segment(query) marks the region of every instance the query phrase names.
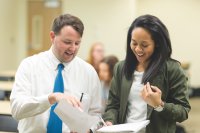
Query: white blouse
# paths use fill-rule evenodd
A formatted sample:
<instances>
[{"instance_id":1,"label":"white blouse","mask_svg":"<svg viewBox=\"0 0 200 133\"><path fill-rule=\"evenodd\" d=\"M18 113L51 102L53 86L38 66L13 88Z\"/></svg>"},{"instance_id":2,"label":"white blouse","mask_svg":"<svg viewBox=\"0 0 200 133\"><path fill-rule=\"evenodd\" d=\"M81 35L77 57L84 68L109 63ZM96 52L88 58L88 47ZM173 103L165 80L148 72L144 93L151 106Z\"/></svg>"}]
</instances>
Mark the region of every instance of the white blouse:
<instances>
[{"instance_id":1,"label":"white blouse","mask_svg":"<svg viewBox=\"0 0 200 133\"><path fill-rule=\"evenodd\" d=\"M143 88L143 86L145 85L141 84L143 73L144 72L140 72L136 71L134 73L134 78L131 88L130 93L128 99L128 108L126 120L127 123L133 123L133 122L146 120L147 116L147 103L143 100L141 96L141 92ZM144 129L139 132L140 133L145 133L145 129Z\"/></svg>"}]
</instances>

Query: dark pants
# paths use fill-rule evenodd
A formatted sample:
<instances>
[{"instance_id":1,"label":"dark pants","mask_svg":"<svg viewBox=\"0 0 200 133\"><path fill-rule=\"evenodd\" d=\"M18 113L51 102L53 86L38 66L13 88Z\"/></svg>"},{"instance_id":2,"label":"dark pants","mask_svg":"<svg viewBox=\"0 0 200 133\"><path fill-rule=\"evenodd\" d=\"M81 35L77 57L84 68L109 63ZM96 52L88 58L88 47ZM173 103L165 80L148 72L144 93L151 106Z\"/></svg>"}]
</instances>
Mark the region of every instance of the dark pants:
<instances>
[{"instance_id":1,"label":"dark pants","mask_svg":"<svg viewBox=\"0 0 200 133\"><path fill-rule=\"evenodd\" d=\"M184 127L180 125L176 125L176 133L186 133L185 128Z\"/></svg>"}]
</instances>

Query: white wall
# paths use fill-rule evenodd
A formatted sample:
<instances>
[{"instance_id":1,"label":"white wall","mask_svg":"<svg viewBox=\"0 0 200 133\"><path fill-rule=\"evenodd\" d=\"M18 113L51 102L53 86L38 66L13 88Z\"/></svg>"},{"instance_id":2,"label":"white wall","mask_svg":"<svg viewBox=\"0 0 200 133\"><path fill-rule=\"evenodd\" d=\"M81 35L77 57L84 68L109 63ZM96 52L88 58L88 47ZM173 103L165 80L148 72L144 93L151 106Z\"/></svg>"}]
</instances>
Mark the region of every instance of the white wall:
<instances>
[{"instance_id":1,"label":"white wall","mask_svg":"<svg viewBox=\"0 0 200 133\"><path fill-rule=\"evenodd\" d=\"M1 9L0 14L1 19L0 24L0 59L1 63L0 64L0 68L1 70L12 69L16 64L16 57L17 59L16 52L16 21L17 17L16 10L17 10L16 6L15 6L17 2L12 0L3 0L5 1L1 1L0 8Z\"/></svg>"},{"instance_id":2,"label":"white wall","mask_svg":"<svg viewBox=\"0 0 200 133\"><path fill-rule=\"evenodd\" d=\"M121 59L123 59L125 55L126 36L128 28L133 19L133 18L135 11L135 5L136 5L134 0L86 0L82 1L78 0L66 0L68 1L63 0L63 12L66 13L70 13L80 17L82 20L85 26L85 30L80 49L79 54L82 58L86 59L88 55L89 49L92 43L96 41L100 41L104 43L105 44L106 54L114 54L120 58Z\"/></svg>"},{"instance_id":3,"label":"white wall","mask_svg":"<svg viewBox=\"0 0 200 133\"><path fill-rule=\"evenodd\" d=\"M16 57L17 55L16 60L16 65L17 65L16 69L23 58L24 59L26 57L27 53L28 46L27 43L27 0L16 0L17 2L18 7L17 18L18 16L17 23L17 28L16 39L17 37L16 41L17 43L16 46L17 44L16 52L17 50Z\"/></svg>"},{"instance_id":4,"label":"white wall","mask_svg":"<svg viewBox=\"0 0 200 133\"><path fill-rule=\"evenodd\" d=\"M0 14L1 18L0 25L0 60L1 62L0 67L0 71L7 70L16 70L20 62L26 55L26 28L27 30L26 23L26 0L1 0L0 9Z\"/></svg>"},{"instance_id":5,"label":"white wall","mask_svg":"<svg viewBox=\"0 0 200 133\"><path fill-rule=\"evenodd\" d=\"M105 45L107 55L110 54L116 54L120 59L124 58L125 54L126 36L128 27L136 16L143 14L153 14L159 17L165 24L168 28L171 36L173 51L173 57L181 61L186 61L191 63L191 86L200 86L199 78L200 72L197 68L200 68L200 62L198 61L200 57L199 51L200 47L199 43L200 33L199 35L200 27L200 0L127 0L63 0L63 13L71 13L80 17L83 21L85 25L85 30L81 47L79 52L79 56L85 59L87 58L88 52L92 42L97 41L102 41ZM0 25L0 62L1 60L0 71L5 70L16 69L22 59L26 57L27 41L27 9L26 0L1 0L0 9L0 14L1 18Z\"/></svg>"},{"instance_id":6,"label":"white wall","mask_svg":"<svg viewBox=\"0 0 200 133\"><path fill-rule=\"evenodd\" d=\"M200 1L198 0L138 0L137 11L137 16L144 14L151 14L155 15L160 18L167 27L169 31L171 38L172 45L173 51L172 57L182 62L189 62L191 65L190 69L190 73L191 77L190 82L192 86L200 86L200 82L199 78L200 72L199 70L200 66L200 60L199 62L200 54L200 40L199 42L200 36Z\"/></svg>"}]
</instances>

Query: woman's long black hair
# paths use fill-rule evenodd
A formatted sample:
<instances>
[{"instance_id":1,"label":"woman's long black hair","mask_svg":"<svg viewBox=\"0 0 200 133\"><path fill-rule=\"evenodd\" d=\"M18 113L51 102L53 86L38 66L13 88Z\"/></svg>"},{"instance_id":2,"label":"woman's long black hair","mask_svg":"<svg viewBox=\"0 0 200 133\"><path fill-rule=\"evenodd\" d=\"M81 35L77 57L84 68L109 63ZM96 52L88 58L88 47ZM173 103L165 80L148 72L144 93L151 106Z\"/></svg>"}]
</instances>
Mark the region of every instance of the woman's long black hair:
<instances>
[{"instance_id":1,"label":"woman's long black hair","mask_svg":"<svg viewBox=\"0 0 200 133\"><path fill-rule=\"evenodd\" d=\"M166 27L157 17L150 15L144 15L135 19L131 25L128 31L127 38L127 46L125 62L124 67L124 73L127 79L130 79L138 64L138 61L136 57L130 47L132 32L135 28L140 27L145 29L150 33L151 37L155 44L155 48L154 52L150 58L150 61L145 71L143 76L142 83L144 83L148 82L151 78L155 76L159 69L161 67L165 60L171 58L172 49L171 47L171 43L168 31Z\"/></svg>"}]
</instances>

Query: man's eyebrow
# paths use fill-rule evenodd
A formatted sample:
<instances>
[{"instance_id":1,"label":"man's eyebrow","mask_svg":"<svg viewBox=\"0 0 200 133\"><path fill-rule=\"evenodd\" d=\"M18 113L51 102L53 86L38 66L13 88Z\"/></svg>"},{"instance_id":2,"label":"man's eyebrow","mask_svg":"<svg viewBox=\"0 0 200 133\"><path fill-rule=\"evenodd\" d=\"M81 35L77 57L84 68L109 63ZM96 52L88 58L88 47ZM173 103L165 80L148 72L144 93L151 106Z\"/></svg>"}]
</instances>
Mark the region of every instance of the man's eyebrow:
<instances>
[{"instance_id":1,"label":"man's eyebrow","mask_svg":"<svg viewBox=\"0 0 200 133\"><path fill-rule=\"evenodd\" d=\"M76 42L80 43L82 41L80 40L75 41L68 39L63 39L63 41Z\"/></svg>"},{"instance_id":2,"label":"man's eyebrow","mask_svg":"<svg viewBox=\"0 0 200 133\"><path fill-rule=\"evenodd\" d=\"M71 41L73 40L67 39L63 39L63 41Z\"/></svg>"}]
</instances>

